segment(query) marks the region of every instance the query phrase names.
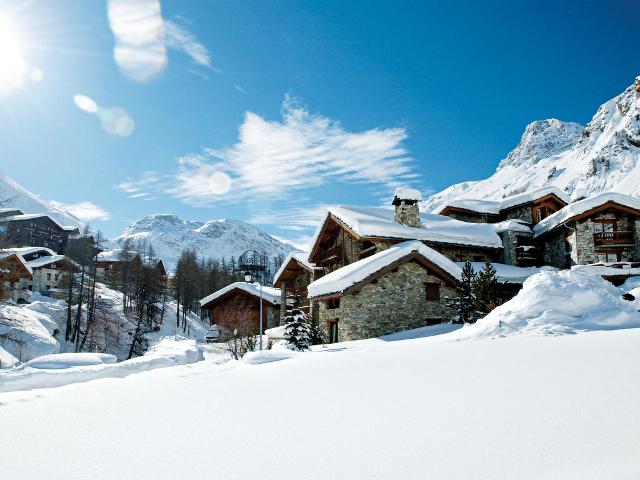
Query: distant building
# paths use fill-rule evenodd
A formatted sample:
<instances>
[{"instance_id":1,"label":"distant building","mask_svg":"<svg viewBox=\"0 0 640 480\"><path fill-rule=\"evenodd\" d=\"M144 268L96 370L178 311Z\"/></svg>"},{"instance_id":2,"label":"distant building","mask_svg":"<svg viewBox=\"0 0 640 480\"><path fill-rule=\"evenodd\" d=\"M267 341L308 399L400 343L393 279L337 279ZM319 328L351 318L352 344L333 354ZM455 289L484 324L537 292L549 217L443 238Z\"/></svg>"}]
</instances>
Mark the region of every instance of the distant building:
<instances>
[{"instance_id":1,"label":"distant building","mask_svg":"<svg viewBox=\"0 0 640 480\"><path fill-rule=\"evenodd\" d=\"M223 288L200 300L201 308L209 311L210 324L219 326L222 330L224 335L232 334L235 329L245 334L259 332L259 322L260 299L262 295L262 303L263 315L262 319L263 331L279 325L281 290L271 287L264 287L260 288L258 284L241 282L236 282Z\"/></svg>"},{"instance_id":2,"label":"distant building","mask_svg":"<svg viewBox=\"0 0 640 480\"><path fill-rule=\"evenodd\" d=\"M48 248L59 254L63 254L73 227L64 227L48 215L44 214L22 214L9 215L1 217L2 225L8 244L17 247L36 246Z\"/></svg>"},{"instance_id":3,"label":"distant building","mask_svg":"<svg viewBox=\"0 0 640 480\"><path fill-rule=\"evenodd\" d=\"M68 271L78 272L81 268L75 262L66 256L57 254L51 249L40 247L19 247L0 250L0 254L6 254L15 255L19 257L25 265L29 267L31 274L29 277L23 277L19 282L18 288L21 290L26 290L38 293L47 294L60 288L63 280L63 272Z\"/></svg>"},{"instance_id":4,"label":"distant building","mask_svg":"<svg viewBox=\"0 0 640 480\"><path fill-rule=\"evenodd\" d=\"M27 301L29 296L27 289L21 286L21 281L31 279L33 272L21 256L15 253L4 251L0 251L0 300L8 298L18 301Z\"/></svg>"}]
</instances>

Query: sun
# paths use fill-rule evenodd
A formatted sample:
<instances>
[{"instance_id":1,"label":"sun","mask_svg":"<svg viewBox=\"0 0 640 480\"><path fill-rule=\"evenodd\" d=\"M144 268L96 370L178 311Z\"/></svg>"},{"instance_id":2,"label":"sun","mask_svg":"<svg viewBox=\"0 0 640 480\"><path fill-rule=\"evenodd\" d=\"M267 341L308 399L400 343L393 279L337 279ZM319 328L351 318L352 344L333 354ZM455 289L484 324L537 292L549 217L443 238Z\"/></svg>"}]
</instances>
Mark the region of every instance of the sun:
<instances>
[{"instance_id":1,"label":"sun","mask_svg":"<svg viewBox=\"0 0 640 480\"><path fill-rule=\"evenodd\" d=\"M22 45L19 37L13 29L9 20L5 17L0 16L0 93L19 87L22 85L27 69L27 64L24 57Z\"/></svg>"}]
</instances>

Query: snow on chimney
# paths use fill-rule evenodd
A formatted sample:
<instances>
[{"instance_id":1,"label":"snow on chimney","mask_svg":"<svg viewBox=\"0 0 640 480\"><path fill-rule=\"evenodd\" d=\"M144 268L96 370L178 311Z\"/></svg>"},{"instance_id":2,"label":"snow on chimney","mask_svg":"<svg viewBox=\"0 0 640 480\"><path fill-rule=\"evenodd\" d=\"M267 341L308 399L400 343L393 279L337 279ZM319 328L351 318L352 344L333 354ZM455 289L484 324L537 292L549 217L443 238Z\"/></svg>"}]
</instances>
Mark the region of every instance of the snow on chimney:
<instances>
[{"instance_id":1,"label":"snow on chimney","mask_svg":"<svg viewBox=\"0 0 640 480\"><path fill-rule=\"evenodd\" d=\"M398 188L395 192L394 198L392 203L395 207L395 221L404 225L417 228L421 227L419 208L419 202L423 199L420 191L410 188Z\"/></svg>"}]
</instances>

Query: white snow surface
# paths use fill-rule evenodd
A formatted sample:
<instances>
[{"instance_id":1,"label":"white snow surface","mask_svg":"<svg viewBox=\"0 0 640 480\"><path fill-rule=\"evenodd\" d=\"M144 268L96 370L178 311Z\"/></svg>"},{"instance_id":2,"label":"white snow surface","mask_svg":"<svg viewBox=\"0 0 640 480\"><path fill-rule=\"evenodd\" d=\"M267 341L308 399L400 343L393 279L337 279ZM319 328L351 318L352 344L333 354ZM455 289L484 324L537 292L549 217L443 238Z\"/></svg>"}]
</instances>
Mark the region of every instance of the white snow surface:
<instances>
[{"instance_id":1,"label":"white snow surface","mask_svg":"<svg viewBox=\"0 0 640 480\"><path fill-rule=\"evenodd\" d=\"M81 352L83 353L63 353L40 356L26 363L28 367L39 369L61 369L82 366L106 364L116 363L117 359L114 355L101 353Z\"/></svg>"},{"instance_id":2,"label":"white snow surface","mask_svg":"<svg viewBox=\"0 0 640 480\"><path fill-rule=\"evenodd\" d=\"M0 343L1 347L22 361L28 360L40 356L60 352L60 343L52 336L58 325L49 314L43 311L41 302L34 302L28 305L18 305L11 303L0 303L0 333L8 334L24 343L24 345L18 345L12 342Z\"/></svg>"},{"instance_id":3,"label":"white snow surface","mask_svg":"<svg viewBox=\"0 0 640 480\"><path fill-rule=\"evenodd\" d=\"M420 217L422 228L410 227L399 223L394 220L394 210L386 208L358 206L333 206L328 208L327 215L332 214L345 224L358 235L365 237L374 237L413 240L423 240L435 242L496 248L502 248L501 239L490 224L464 222L442 215L421 213ZM316 243L322 227L322 222L315 233L311 246Z\"/></svg>"},{"instance_id":4,"label":"white snow surface","mask_svg":"<svg viewBox=\"0 0 640 480\"><path fill-rule=\"evenodd\" d=\"M487 179L460 183L449 187L421 203L421 209L428 212L440 210L455 199L482 199L500 201L507 197L547 186L555 186L572 198L588 197L601 192L611 191L640 197L640 101L631 85L621 94L605 103L600 107L587 127L554 119L536 121L528 125L519 144L499 165L495 173Z\"/></svg>"},{"instance_id":5,"label":"white snow surface","mask_svg":"<svg viewBox=\"0 0 640 480\"><path fill-rule=\"evenodd\" d=\"M15 364L19 363L19 360L13 355L6 350L0 345L0 368L6 368L14 365Z\"/></svg>"},{"instance_id":6,"label":"white snow surface","mask_svg":"<svg viewBox=\"0 0 640 480\"><path fill-rule=\"evenodd\" d=\"M258 478L262 480L433 479L605 480L634 478L640 469L640 411L636 403L640 395L640 329L550 337L510 337L497 340L447 341L447 335L391 342L365 341L341 349L341 344L261 365L233 362L222 365L209 361L146 372L119 379L105 379L53 389L0 394L0 421L4 435L0 435L3 478L33 480L45 477L49 480L101 480L238 479ZM290 404L293 394L303 413L283 414L283 405ZM269 426L262 435L254 434L257 416L267 418ZM42 466L62 437L65 448L55 448L55 460ZM249 414L256 409L257 391L261 414Z\"/></svg>"},{"instance_id":7,"label":"white snow surface","mask_svg":"<svg viewBox=\"0 0 640 480\"><path fill-rule=\"evenodd\" d=\"M522 220L517 220L513 219L511 220L507 220L496 223L491 224L494 228L497 233L501 233L509 231L527 233L533 233L532 228L528 224L528 223Z\"/></svg>"},{"instance_id":8,"label":"white snow surface","mask_svg":"<svg viewBox=\"0 0 640 480\"><path fill-rule=\"evenodd\" d=\"M259 283L235 282L207 296L199 301L200 305L204 305L224 295L233 290L241 290L250 294L258 298L262 295L263 300L267 301L273 304L279 305L281 300L281 290L272 287L264 286L260 287Z\"/></svg>"},{"instance_id":9,"label":"white snow surface","mask_svg":"<svg viewBox=\"0 0 640 480\"><path fill-rule=\"evenodd\" d=\"M640 198L638 198L614 192L604 192L593 196L570 204L539 222L534 228L535 236L541 235L568 221L572 218L576 216L608 203L613 203L635 209L640 211Z\"/></svg>"},{"instance_id":10,"label":"white snow surface","mask_svg":"<svg viewBox=\"0 0 640 480\"><path fill-rule=\"evenodd\" d=\"M342 293L350 287L377 272L386 266L415 252L448 273L455 278L460 278L461 268L445 256L418 241L407 241L395 245L366 258L345 266L326 275L308 285L308 294L310 298L318 297L335 293Z\"/></svg>"},{"instance_id":11,"label":"white snow surface","mask_svg":"<svg viewBox=\"0 0 640 480\"><path fill-rule=\"evenodd\" d=\"M291 246L281 242L252 225L236 220L230 219L214 220L206 222L183 220L173 214L157 214L144 217L131 225L118 237L113 240L121 246L126 237L130 239L136 244L142 239L152 246L157 256L162 259L168 273L173 274L179 258L182 252L187 249L194 249L200 257L210 258L229 261L233 256L237 260L246 250L255 250L261 253L265 253L272 259L277 256L285 256L295 249Z\"/></svg>"},{"instance_id":12,"label":"white snow surface","mask_svg":"<svg viewBox=\"0 0 640 480\"><path fill-rule=\"evenodd\" d=\"M478 322L459 331L459 338L482 337L498 337L512 335L534 335L538 336L572 334L586 331L640 328L640 314L631 303L622 298L623 290L597 276L586 275L570 270L555 272L541 272L526 280L521 291L513 299L498 307Z\"/></svg>"},{"instance_id":13,"label":"white snow surface","mask_svg":"<svg viewBox=\"0 0 640 480\"><path fill-rule=\"evenodd\" d=\"M58 387L75 383L80 383L98 379L111 378L121 378L132 374L159 368L163 368L192 363L199 361L202 357L195 340L178 337L166 337L161 339L155 344L142 356L118 363L111 362L109 356L104 356L102 363L92 363L86 362L82 365L76 356L88 354L62 354L46 356L13 369L0 371L0 392L6 392ZM55 357L61 357L58 361Z\"/></svg>"}]
</instances>

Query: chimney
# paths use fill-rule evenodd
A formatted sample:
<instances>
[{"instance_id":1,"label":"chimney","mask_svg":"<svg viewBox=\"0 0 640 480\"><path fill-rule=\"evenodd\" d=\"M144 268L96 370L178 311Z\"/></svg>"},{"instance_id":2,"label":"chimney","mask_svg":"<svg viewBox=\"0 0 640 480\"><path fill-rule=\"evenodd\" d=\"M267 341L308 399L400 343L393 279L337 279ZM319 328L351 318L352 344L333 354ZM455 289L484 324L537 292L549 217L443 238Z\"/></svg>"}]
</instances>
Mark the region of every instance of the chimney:
<instances>
[{"instance_id":1,"label":"chimney","mask_svg":"<svg viewBox=\"0 0 640 480\"><path fill-rule=\"evenodd\" d=\"M410 188L398 188L395 192L394 198L392 203L395 207L395 221L406 226L418 228L422 226L420 220L419 203L422 199L420 191Z\"/></svg>"}]
</instances>

